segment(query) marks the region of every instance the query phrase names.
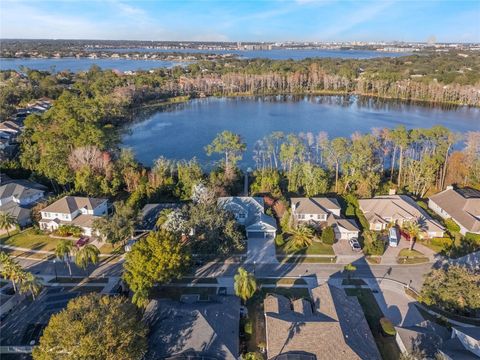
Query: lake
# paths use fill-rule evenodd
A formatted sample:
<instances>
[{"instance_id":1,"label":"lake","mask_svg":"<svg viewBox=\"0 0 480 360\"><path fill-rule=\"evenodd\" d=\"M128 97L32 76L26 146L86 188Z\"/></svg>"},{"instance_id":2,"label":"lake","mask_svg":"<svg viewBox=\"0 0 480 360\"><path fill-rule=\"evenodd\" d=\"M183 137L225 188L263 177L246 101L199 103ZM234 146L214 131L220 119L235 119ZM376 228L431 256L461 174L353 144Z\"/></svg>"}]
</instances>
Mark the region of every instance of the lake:
<instances>
[{"instance_id":1,"label":"lake","mask_svg":"<svg viewBox=\"0 0 480 360\"><path fill-rule=\"evenodd\" d=\"M21 66L25 66L31 69L46 71L51 71L53 66L56 72L67 70L74 72L85 71L89 69L92 65L97 65L103 69L114 69L122 71L148 70L163 67L172 67L178 65L183 65L186 63L158 60L142 60L102 58L98 59L80 58L0 58L0 70L19 70ZM315 57L326 58L350 58L365 59L379 57L396 57L408 55L404 53L395 53L366 50L272 50L254 50L250 51L234 50L208 50L190 49L168 50L160 49L138 48L124 49L100 49L103 51L116 52L120 53L129 52L157 52L202 53L227 54L235 54L242 58L267 58L275 60L290 59L298 60Z\"/></svg>"},{"instance_id":2,"label":"lake","mask_svg":"<svg viewBox=\"0 0 480 360\"><path fill-rule=\"evenodd\" d=\"M115 69L121 71L148 70L156 68L168 68L178 65L182 65L185 63L159 60L143 60L102 58L102 59L78 58L0 58L0 70L19 70L21 66L25 66L31 69L46 71L51 71L58 72L68 70L75 72L86 71L90 69L92 65L96 65L103 69Z\"/></svg>"},{"instance_id":3,"label":"lake","mask_svg":"<svg viewBox=\"0 0 480 360\"><path fill-rule=\"evenodd\" d=\"M212 141L216 134L224 130L229 130L242 135L248 147L240 166L245 167L253 165L252 150L256 141L276 130L291 133L310 132L317 134L322 131L327 131L330 137L349 136L356 131L370 132L372 128L392 128L401 124L409 128L442 125L456 132L480 131L480 108L459 107L451 110L414 104L351 96L320 96L302 97L280 96L256 98L218 98L196 99L183 104L171 105L148 116L139 116L139 120L128 127L127 133L123 137L123 146L132 148L138 160L147 165L151 165L154 160L160 156L175 159L189 159L195 156L204 165L208 167L220 157L209 157L205 155L204 147Z\"/></svg>"}]
</instances>

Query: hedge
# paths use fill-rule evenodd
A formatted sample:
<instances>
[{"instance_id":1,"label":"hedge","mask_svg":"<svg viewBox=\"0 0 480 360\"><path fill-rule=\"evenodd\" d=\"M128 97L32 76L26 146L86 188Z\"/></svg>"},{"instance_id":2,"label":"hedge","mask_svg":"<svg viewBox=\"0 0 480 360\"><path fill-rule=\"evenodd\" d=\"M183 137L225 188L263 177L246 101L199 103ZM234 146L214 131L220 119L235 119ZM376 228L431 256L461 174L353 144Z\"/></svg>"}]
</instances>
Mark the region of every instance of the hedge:
<instances>
[{"instance_id":1,"label":"hedge","mask_svg":"<svg viewBox=\"0 0 480 360\"><path fill-rule=\"evenodd\" d=\"M335 236L333 228L331 226L327 226L329 227L324 228L322 232L321 239L324 244L333 245L335 242Z\"/></svg>"},{"instance_id":2,"label":"hedge","mask_svg":"<svg viewBox=\"0 0 480 360\"><path fill-rule=\"evenodd\" d=\"M388 318L384 317L383 316L380 320L380 324L384 333L387 335L394 336L396 335L396 331L392 323Z\"/></svg>"}]
</instances>

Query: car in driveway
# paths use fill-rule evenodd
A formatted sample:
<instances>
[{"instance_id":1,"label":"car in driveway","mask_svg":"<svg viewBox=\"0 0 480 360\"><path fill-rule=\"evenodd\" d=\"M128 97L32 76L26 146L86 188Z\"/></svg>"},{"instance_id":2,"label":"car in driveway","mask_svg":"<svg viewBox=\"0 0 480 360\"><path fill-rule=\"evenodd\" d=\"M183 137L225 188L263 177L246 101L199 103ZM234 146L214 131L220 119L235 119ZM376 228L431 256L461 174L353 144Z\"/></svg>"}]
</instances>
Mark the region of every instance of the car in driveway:
<instances>
[{"instance_id":1,"label":"car in driveway","mask_svg":"<svg viewBox=\"0 0 480 360\"><path fill-rule=\"evenodd\" d=\"M349 240L350 247L351 247L353 251L361 251L361 247L359 243L357 238L354 237Z\"/></svg>"}]
</instances>

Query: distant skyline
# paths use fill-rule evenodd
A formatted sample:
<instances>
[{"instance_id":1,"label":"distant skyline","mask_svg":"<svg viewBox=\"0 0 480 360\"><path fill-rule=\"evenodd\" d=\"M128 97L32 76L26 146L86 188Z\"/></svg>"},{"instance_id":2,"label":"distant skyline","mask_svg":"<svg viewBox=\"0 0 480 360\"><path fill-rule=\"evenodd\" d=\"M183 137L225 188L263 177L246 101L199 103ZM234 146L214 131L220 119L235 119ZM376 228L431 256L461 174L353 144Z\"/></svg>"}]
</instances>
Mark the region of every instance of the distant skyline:
<instances>
[{"instance_id":1,"label":"distant skyline","mask_svg":"<svg viewBox=\"0 0 480 360\"><path fill-rule=\"evenodd\" d=\"M480 42L480 1L449 1L429 0L421 1L399 0L372 1L294 0L257 0L231 1L209 0L148 1L106 0L65 1L33 0L0 0L0 38L133 40L182 41L264 41L268 42L287 41L411 41L423 42L433 37L438 42Z\"/></svg>"}]
</instances>

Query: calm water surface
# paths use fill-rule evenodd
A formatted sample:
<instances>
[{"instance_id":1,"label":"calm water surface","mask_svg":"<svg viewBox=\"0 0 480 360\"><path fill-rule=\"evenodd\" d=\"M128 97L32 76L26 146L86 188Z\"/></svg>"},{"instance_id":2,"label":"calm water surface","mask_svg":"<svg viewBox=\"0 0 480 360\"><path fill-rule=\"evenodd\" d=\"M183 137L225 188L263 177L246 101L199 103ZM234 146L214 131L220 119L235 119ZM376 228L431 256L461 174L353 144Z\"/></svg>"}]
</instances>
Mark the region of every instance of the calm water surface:
<instances>
[{"instance_id":1,"label":"calm water surface","mask_svg":"<svg viewBox=\"0 0 480 360\"><path fill-rule=\"evenodd\" d=\"M86 71L93 65L97 65L103 69L114 69L122 71L148 70L163 67L172 67L178 65L183 65L187 63L158 60L144 60L114 59L106 58L102 59L76 58L45 59L25 58L12 59L8 58L0 58L0 70L19 70L21 66L25 66L31 69L46 71L60 71L69 70L73 72ZM404 53L393 53L364 50L257 50L250 51L230 50L210 50L188 49L170 50L142 48L103 49L103 51L122 53L129 52L161 52L230 54L235 54L242 58L267 58L275 60L290 59L298 60L315 57L326 58L354 58L363 59L379 57L396 57L408 55Z\"/></svg>"},{"instance_id":2,"label":"calm water surface","mask_svg":"<svg viewBox=\"0 0 480 360\"><path fill-rule=\"evenodd\" d=\"M392 128L401 124L409 128L442 125L458 132L480 131L480 109L462 107L449 110L419 105L353 97L331 96L319 96L295 98L289 97L243 98L219 98L199 99L158 111L131 125L123 138L123 146L132 148L140 162L150 166L154 160L160 156L175 159L189 159L196 156L202 164L209 166L219 157L209 157L205 155L204 147L212 141L216 134L224 130L229 130L241 135L249 147L240 166L253 166L252 150L256 141L276 130L290 133L311 132L315 135L322 131L327 131L330 137L349 136L355 131L370 132L372 128Z\"/></svg>"}]
</instances>

